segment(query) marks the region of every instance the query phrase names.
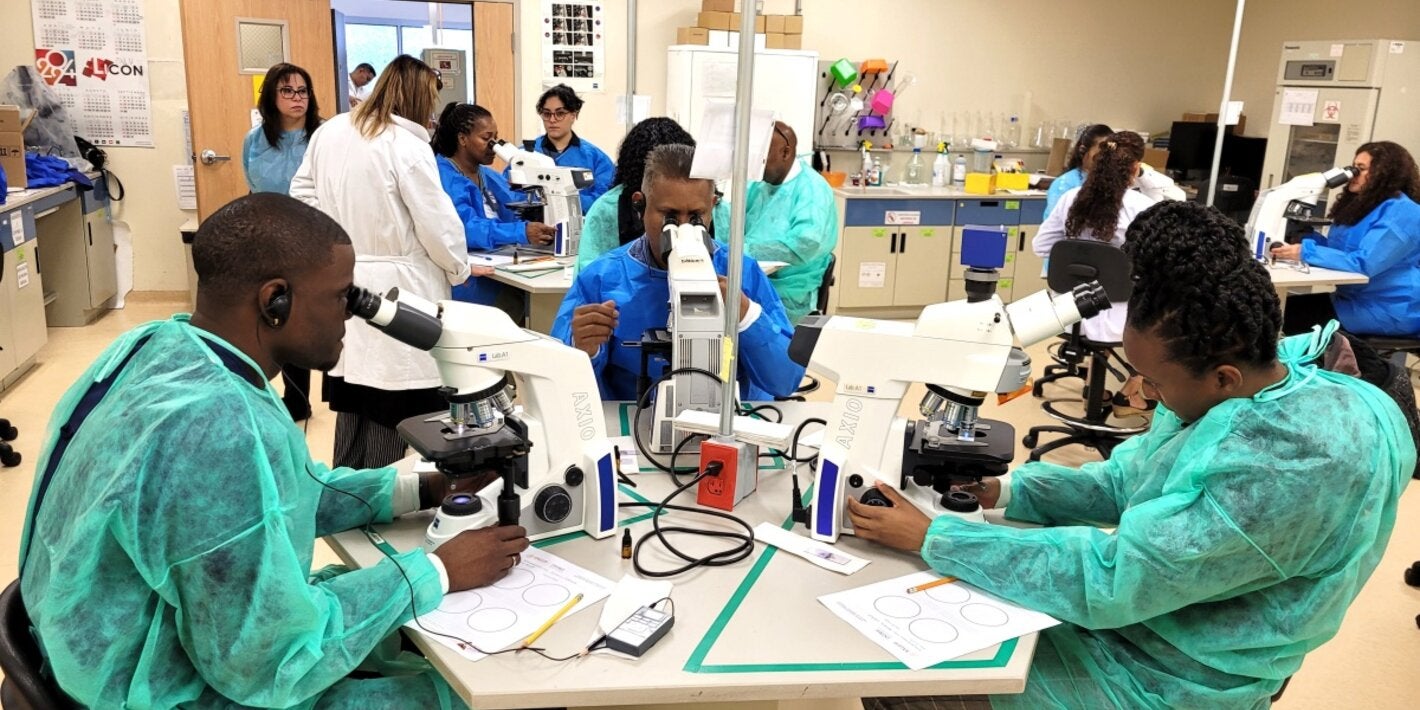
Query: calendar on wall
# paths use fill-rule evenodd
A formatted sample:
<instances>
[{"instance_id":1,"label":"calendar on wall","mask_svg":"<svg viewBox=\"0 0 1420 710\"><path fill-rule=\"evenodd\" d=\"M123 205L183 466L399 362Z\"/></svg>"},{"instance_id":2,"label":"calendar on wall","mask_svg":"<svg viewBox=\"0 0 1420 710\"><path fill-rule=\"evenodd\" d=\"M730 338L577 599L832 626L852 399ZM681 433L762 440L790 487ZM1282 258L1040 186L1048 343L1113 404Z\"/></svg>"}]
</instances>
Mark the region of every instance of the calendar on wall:
<instances>
[{"instance_id":1,"label":"calendar on wall","mask_svg":"<svg viewBox=\"0 0 1420 710\"><path fill-rule=\"evenodd\" d=\"M152 147L151 104L142 0L32 0L36 69L76 121L79 134L98 146Z\"/></svg>"},{"instance_id":2,"label":"calendar on wall","mask_svg":"<svg viewBox=\"0 0 1420 710\"><path fill-rule=\"evenodd\" d=\"M599 92L603 90L605 69L604 53L605 43L603 8L600 2L584 0L543 0L542 24L543 84L546 88L563 82L579 92Z\"/></svg>"}]
</instances>

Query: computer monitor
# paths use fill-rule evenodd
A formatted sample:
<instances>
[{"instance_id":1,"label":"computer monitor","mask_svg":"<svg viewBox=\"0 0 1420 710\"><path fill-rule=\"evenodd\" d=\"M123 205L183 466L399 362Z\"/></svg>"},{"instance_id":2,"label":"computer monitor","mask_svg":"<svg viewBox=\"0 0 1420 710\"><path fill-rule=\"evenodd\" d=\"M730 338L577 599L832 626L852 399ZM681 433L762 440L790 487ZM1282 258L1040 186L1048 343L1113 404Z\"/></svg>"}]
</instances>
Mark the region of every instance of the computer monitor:
<instances>
[{"instance_id":1,"label":"computer monitor","mask_svg":"<svg viewBox=\"0 0 1420 710\"><path fill-rule=\"evenodd\" d=\"M1167 168L1172 171L1178 171L1189 177L1189 173L1207 173L1211 167L1217 128L1215 123L1191 122L1173 122L1170 132L1168 148L1169 154Z\"/></svg>"}]
</instances>

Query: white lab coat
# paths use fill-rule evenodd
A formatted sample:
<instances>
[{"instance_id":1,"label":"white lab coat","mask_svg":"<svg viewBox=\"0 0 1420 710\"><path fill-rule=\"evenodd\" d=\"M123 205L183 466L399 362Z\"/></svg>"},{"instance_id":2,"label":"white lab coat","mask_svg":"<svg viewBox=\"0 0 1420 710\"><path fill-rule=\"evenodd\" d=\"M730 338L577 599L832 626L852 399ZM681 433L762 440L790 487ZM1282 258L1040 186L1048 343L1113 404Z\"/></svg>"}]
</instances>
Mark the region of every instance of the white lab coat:
<instances>
[{"instance_id":1,"label":"white lab coat","mask_svg":"<svg viewBox=\"0 0 1420 710\"><path fill-rule=\"evenodd\" d=\"M441 183L426 129L400 117L372 139L363 138L346 113L326 121L311 138L302 163L291 183L290 195L327 213L348 232L356 254L354 283L380 295L395 287L433 301L450 299L451 288L470 276L463 224ZM434 358L375 330L358 317L347 322L343 356L331 373L351 383L391 391L429 388L441 385Z\"/></svg>"},{"instance_id":2,"label":"white lab coat","mask_svg":"<svg viewBox=\"0 0 1420 710\"><path fill-rule=\"evenodd\" d=\"M1076 187L1065 193L1037 233L1032 242L1034 252L1039 256L1048 257L1053 246L1067 237L1065 230L1067 217L1082 188ZM1127 318L1127 302L1112 302L1111 308L1082 322L1081 332L1087 339L1103 342L1122 342L1122 336ZM1127 190L1124 194L1123 201L1115 233L1108 243L1117 247L1123 246L1127 229L1137 215L1157 202L1136 190ZM1078 238L1095 238L1093 231L1087 229Z\"/></svg>"}]
</instances>

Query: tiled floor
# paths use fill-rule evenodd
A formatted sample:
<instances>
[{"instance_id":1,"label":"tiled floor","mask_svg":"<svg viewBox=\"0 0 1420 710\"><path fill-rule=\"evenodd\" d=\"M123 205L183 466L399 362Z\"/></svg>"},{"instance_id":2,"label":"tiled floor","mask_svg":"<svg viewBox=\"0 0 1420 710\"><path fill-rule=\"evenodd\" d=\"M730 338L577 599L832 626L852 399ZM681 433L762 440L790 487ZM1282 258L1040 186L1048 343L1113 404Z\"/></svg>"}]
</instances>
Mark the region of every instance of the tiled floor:
<instances>
[{"instance_id":1,"label":"tiled floor","mask_svg":"<svg viewBox=\"0 0 1420 710\"><path fill-rule=\"evenodd\" d=\"M1420 495L1413 486L1402 499L1399 518L1385 559L1354 604L1338 636L1311 654L1278 705L1285 709L1322 708L1413 708L1420 693L1420 635L1415 616L1420 613L1420 591L1403 585L1402 571L1420 557ZM20 533L42 438L50 413L61 394L110 341L122 331L148 320L162 318L186 306L178 302L131 298L125 310L111 312L87 328L49 330L49 344L40 353L38 366L16 385L0 394L0 417L8 417L22 432L14 445L25 457L20 468L0 470L0 570L16 570ZM1047 421L1036 402L1027 397L1000 407L988 406L983 414L1006 421L1020 430ZM320 405L307 430L312 450L323 457L331 450L334 417ZM1091 457L1077 446L1053 459L1062 463L1080 463ZM922 393L920 385L905 400L904 412L914 410ZM319 543L316 565L334 561L334 555ZM1038 364L1047 358L1039 345L1030 352ZM826 387L810 397L817 399L829 398L832 391ZM12 574L0 572L0 578L8 579ZM1326 481L1317 481L1319 492Z\"/></svg>"}]
</instances>

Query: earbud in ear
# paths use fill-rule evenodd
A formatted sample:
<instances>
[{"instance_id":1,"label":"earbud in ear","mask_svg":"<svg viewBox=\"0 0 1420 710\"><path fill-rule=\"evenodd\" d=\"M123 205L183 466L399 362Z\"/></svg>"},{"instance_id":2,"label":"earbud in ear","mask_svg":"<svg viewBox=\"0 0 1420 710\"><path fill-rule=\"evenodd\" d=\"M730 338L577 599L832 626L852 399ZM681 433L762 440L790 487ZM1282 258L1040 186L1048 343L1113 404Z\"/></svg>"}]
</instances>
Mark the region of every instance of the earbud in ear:
<instances>
[{"instance_id":1,"label":"earbud in ear","mask_svg":"<svg viewBox=\"0 0 1420 710\"><path fill-rule=\"evenodd\" d=\"M262 317L270 328L277 329L282 328L290 316L291 308L291 296L289 290L285 287L278 287L271 297L262 309Z\"/></svg>"}]
</instances>

